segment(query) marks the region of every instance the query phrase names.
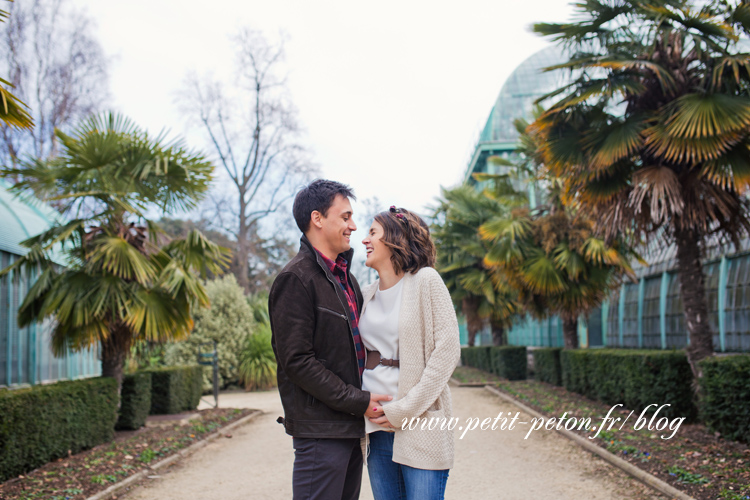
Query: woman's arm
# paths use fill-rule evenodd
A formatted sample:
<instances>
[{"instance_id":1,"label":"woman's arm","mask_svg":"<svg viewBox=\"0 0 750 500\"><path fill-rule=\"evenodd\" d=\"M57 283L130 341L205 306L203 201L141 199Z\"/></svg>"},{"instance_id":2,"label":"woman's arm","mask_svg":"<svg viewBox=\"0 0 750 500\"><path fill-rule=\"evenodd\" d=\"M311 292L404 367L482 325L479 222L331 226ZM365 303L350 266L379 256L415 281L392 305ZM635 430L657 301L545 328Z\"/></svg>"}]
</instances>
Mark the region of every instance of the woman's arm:
<instances>
[{"instance_id":1,"label":"woman's arm","mask_svg":"<svg viewBox=\"0 0 750 500\"><path fill-rule=\"evenodd\" d=\"M423 317L431 316L435 345L418 383L410 389L404 397L383 407L387 419L395 428L400 428L404 420L420 416L437 400L453 373L460 357L460 343L457 319L449 293L438 272L428 267L422 289L418 300L422 301Z\"/></svg>"}]
</instances>

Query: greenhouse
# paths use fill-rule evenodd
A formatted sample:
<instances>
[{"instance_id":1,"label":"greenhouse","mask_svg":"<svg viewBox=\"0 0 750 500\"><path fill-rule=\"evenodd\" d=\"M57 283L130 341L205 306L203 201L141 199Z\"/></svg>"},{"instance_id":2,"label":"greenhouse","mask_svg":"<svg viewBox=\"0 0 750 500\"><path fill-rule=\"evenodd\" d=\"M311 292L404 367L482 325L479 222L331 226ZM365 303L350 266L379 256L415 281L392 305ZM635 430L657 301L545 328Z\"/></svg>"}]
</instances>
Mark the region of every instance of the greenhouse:
<instances>
[{"instance_id":1,"label":"greenhouse","mask_svg":"<svg viewBox=\"0 0 750 500\"><path fill-rule=\"evenodd\" d=\"M45 383L61 380L101 375L101 367L96 350L88 350L76 353L70 352L59 358L53 355L50 345L52 326L50 321L20 329L17 323L17 311L31 284L24 271L16 280L6 275L0 279L0 386L14 386ZM34 199L21 199L13 196L8 190L10 184L0 178L0 269L7 267L29 250L19 243L49 228L52 222L60 216L53 208L45 205ZM62 259L58 257L55 261L62 264Z\"/></svg>"},{"instance_id":2,"label":"greenhouse","mask_svg":"<svg viewBox=\"0 0 750 500\"><path fill-rule=\"evenodd\" d=\"M642 253L648 265L635 267L637 278L635 282L627 282L598 309L579 321L579 339L582 347L615 347L679 349L687 345L688 333L684 323L674 247L661 248L657 243ZM549 47L534 54L517 67L504 84L476 145L465 174L465 181L473 182L472 173L506 173L508 168L494 165L490 159L494 156L512 160L518 135L513 123L516 118L531 120L535 100L566 84L570 74L560 70L545 72L541 69L564 62L565 58L557 47ZM704 261L704 270L714 347L717 352L750 352L750 242L746 241L738 248L715 245L707 249ZM556 316L544 320L526 319L513 325L508 334L508 342L513 345L542 346L563 346L562 322ZM520 184L529 194L529 203L534 208L541 200L544 192L530 182ZM477 343L487 345L492 343L490 332L485 330L477 338ZM466 344L466 331L462 327L462 342Z\"/></svg>"}]
</instances>

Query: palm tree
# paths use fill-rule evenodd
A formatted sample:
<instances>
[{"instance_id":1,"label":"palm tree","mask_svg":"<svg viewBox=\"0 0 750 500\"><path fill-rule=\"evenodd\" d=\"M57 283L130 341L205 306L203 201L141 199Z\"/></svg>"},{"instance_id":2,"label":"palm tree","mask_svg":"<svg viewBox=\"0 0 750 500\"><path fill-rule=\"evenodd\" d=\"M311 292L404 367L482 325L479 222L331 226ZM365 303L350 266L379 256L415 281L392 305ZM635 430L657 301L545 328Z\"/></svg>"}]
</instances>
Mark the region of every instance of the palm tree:
<instances>
[{"instance_id":1,"label":"palm tree","mask_svg":"<svg viewBox=\"0 0 750 500\"><path fill-rule=\"evenodd\" d=\"M19 128L33 128L33 119L26 109L26 105L8 90L4 86L12 87L11 83L0 77L0 119L8 126ZM0 22L5 22L9 16L8 12L0 9Z\"/></svg>"},{"instance_id":2,"label":"palm tree","mask_svg":"<svg viewBox=\"0 0 750 500\"><path fill-rule=\"evenodd\" d=\"M577 348L579 344L577 323L579 318L599 306L613 288L619 285L623 274L633 274L628 261L633 254L623 243L623 238L619 238L612 244L607 244L595 233L593 221L573 205L565 206L561 194L561 182L543 164L542 138L529 130L529 123L521 117L513 122L519 134L518 146L513 160L502 160L502 164L512 168L516 176L535 181L546 188L546 204L532 208L527 205L517 206L508 213L497 216L480 226L479 231L482 238L492 243L484 261L487 266L503 274L509 286L516 291L519 308L535 317L544 318L557 313L563 321L564 348ZM503 189L498 176L483 176L496 181L496 192ZM541 116L543 110L537 107L533 112L536 117Z\"/></svg>"},{"instance_id":3,"label":"palm tree","mask_svg":"<svg viewBox=\"0 0 750 500\"><path fill-rule=\"evenodd\" d=\"M166 142L162 136L152 139L127 119L113 114L89 119L70 135L57 131L62 147L62 156L53 159L23 162L18 169L6 169L1 173L23 177L12 189L20 195L31 191L44 201L62 201L64 210L73 219L59 222L46 231L22 242L30 252L2 271L0 275L40 272L19 308L18 323L22 327L52 316L55 320L52 342L56 355L100 344L103 376L115 377L121 385L123 364L135 339L156 342L181 339L189 334L193 325L192 312L196 307L208 305L208 298L198 276L205 278L208 271L218 273L228 260L229 251L212 243L194 229L184 239L160 242L158 225L144 216L148 209L157 208L166 213L193 207L208 189L213 167L200 155L188 151L178 142ZM56 265L64 259L68 267Z\"/></svg>"},{"instance_id":4,"label":"palm tree","mask_svg":"<svg viewBox=\"0 0 750 500\"><path fill-rule=\"evenodd\" d=\"M434 215L433 234L438 250L437 268L446 283L456 307L465 316L469 336L468 344L473 347L477 332L481 329L485 320L489 320L493 336L493 344L502 345L506 343L505 328L509 325L516 312L513 294L507 287L503 277L486 266L484 260L490 245L479 237L478 231L481 225L506 210L496 197L480 192L470 185L463 185L453 189L443 189L440 204Z\"/></svg>"},{"instance_id":5,"label":"palm tree","mask_svg":"<svg viewBox=\"0 0 750 500\"><path fill-rule=\"evenodd\" d=\"M608 1L591 0L578 4L577 22L562 24L536 24L533 30L566 46L571 54L569 62L547 69L570 68L575 81L542 99L557 100L532 125L542 138L544 162L552 172L563 180L566 199L574 199L588 212L593 214L608 239L627 231L646 241L655 235L676 246L682 298L690 342L686 352L696 377L701 376L697 362L713 353L701 260L703 244L737 242L750 231L749 204L745 195L750 184L750 95L750 54L739 52L739 36L750 33L750 6L743 2L699 2L694 0Z\"/></svg>"},{"instance_id":6,"label":"palm tree","mask_svg":"<svg viewBox=\"0 0 750 500\"><path fill-rule=\"evenodd\" d=\"M624 273L633 274L629 265L630 251L619 241L609 245L594 232L593 222L584 215L554 202L533 211L528 208L515 209L509 217L501 217L483 224L479 234L492 245L485 259L485 265L502 273L510 287L516 291L518 304L524 311L538 318L559 315L563 322L564 347L570 349L579 347L577 328L578 317L598 307L621 282Z\"/></svg>"}]
</instances>

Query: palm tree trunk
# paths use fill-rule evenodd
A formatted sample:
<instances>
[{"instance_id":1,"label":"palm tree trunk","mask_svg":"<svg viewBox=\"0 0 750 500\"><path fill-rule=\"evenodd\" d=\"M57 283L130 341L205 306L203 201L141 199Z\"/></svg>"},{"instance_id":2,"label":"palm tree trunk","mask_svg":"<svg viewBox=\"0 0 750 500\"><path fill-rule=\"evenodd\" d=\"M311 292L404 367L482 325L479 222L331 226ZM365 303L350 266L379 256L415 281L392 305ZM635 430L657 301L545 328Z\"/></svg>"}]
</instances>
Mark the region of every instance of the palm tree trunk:
<instances>
[{"instance_id":1,"label":"palm tree trunk","mask_svg":"<svg viewBox=\"0 0 750 500\"><path fill-rule=\"evenodd\" d=\"M118 352L113 352L110 346L104 347L106 342L102 342L102 377L111 377L116 379L118 388L118 394L119 394L122 386L123 376L123 366L125 359L124 353Z\"/></svg>"},{"instance_id":2,"label":"palm tree trunk","mask_svg":"<svg viewBox=\"0 0 750 500\"><path fill-rule=\"evenodd\" d=\"M117 381L118 393L120 393L122 385L124 372L124 363L129 353L131 341L131 333L127 325L121 323L111 327L109 337L101 342L102 377L113 377Z\"/></svg>"},{"instance_id":3,"label":"palm tree trunk","mask_svg":"<svg viewBox=\"0 0 750 500\"><path fill-rule=\"evenodd\" d=\"M579 347L578 330L578 321L576 316L563 316L563 331L564 349L575 349Z\"/></svg>"},{"instance_id":4,"label":"palm tree trunk","mask_svg":"<svg viewBox=\"0 0 750 500\"><path fill-rule=\"evenodd\" d=\"M687 357L696 380L702 376L698 362L713 355L713 337L708 320L708 310L705 292L704 278L701 259L701 253L698 242L699 238L692 230L678 231L676 235L678 271L681 287L681 295L684 315L689 336L689 344L687 348Z\"/></svg>"},{"instance_id":5,"label":"palm tree trunk","mask_svg":"<svg viewBox=\"0 0 750 500\"><path fill-rule=\"evenodd\" d=\"M476 335L481 328L482 324L481 320L478 315L479 299L473 296L463 297L462 304L462 312L467 322L468 342L468 346L474 346Z\"/></svg>"},{"instance_id":6,"label":"palm tree trunk","mask_svg":"<svg viewBox=\"0 0 750 500\"><path fill-rule=\"evenodd\" d=\"M502 323L490 320L493 341L493 345L498 346L502 346L507 344L507 338L506 340L505 330Z\"/></svg>"}]
</instances>

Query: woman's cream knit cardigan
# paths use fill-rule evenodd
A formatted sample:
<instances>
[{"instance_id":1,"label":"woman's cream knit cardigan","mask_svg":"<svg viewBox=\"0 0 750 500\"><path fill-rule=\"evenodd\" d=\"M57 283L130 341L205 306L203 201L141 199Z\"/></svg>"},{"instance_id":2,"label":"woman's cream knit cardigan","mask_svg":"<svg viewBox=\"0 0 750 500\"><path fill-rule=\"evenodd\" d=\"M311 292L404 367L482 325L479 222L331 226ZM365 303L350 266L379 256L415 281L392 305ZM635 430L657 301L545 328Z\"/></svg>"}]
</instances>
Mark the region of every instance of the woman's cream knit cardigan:
<instances>
[{"instance_id":1,"label":"woman's cream knit cardigan","mask_svg":"<svg viewBox=\"0 0 750 500\"><path fill-rule=\"evenodd\" d=\"M446 428L452 417L452 405L448 382L460 358L460 344L457 320L449 293L438 272L432 268L423 268L415 274L406 273L403 278L402 300L398 323L399 365L398 399L383 406L388 421L396 428L392 461L415 468L437 470L453 468L454 444L453 431ZM408 429L408 422L414 417L439 419L437 429ZM363 314L379 285L377 281L363 289ZM407 423L406 428L402 431L403 422ZM439 428L444 421L443 430Z\"/></svg>"}]
</instances>

